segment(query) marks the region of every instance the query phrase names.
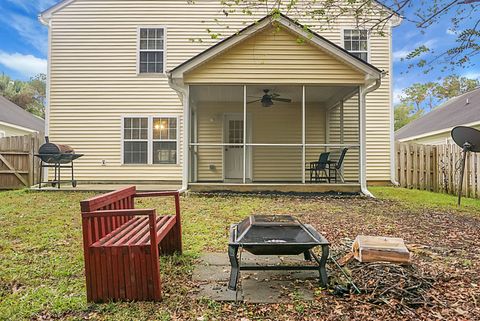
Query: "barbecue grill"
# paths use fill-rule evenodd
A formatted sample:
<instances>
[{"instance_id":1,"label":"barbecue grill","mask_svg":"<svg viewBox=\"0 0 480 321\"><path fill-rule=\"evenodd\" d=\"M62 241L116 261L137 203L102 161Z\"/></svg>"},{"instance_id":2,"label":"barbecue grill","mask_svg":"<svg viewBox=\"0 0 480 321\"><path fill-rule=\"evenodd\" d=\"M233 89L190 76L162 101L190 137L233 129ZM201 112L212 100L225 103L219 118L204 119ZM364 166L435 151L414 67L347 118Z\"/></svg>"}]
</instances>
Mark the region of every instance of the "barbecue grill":
<instances>
[{"instance_id":1,"label":"barbecue grill","mask_svg":"<svg viewBox=\"0 0 480 321\"><path fill-rule=\"evenodd\" d=\"M318 270L320 275L320 279L322 286L326 287L328 279L326 269L326 264L329 253L329 242L310 225L302 223L292 216L286 215L253 215L236 224L232 225L230 229L230 239L228 252L231 266L229 289L236 290L240 270ZM306 261L312 261L313 257L315 265L297 265L293 266L277 265L272 266L250 265L241 265L241 250L239 255L239 249L247 251L255 255L298 255L303 253ZM321 259L311 250L316 246L321 246L322 250Z\"/></svg>"},{"instance_id":2,"label":"barbecue grill","mask_svg":"<svg viewBox=\"0 0 480 321\"><path fill-rule=\"evenodd\" d=\"M78 184L74 178L74 168L73 161L83 156L83 154L76 154L73 148L68 145L50 143L48 137L46 137L46 143L40 146L38 153L34 155L40 159L39 188L40 190L42 188L42 184L51 184L53 188L56 186L60 188L62 182L70 182L74 188ZM43 181L43 168L54 168L54 179L50 181ZM71 169L71 180L61 180L61 169Z\"/></svg>"}]
</instances>

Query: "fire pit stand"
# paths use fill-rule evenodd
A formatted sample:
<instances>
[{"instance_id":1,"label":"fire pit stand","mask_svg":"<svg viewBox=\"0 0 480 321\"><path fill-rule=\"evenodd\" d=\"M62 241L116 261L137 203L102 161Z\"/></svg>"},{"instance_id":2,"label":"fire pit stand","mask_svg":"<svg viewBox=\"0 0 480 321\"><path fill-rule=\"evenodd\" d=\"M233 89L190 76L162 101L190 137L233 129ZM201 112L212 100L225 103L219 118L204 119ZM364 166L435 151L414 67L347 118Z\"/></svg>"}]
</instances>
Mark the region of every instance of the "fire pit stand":
<instances>
[{"instance_id":1,"label":"fire pit stand","mask_svg":"<svg viewBox=\"0 0 480 321\"><path fill-rule=\"evenodd\" d=\"M233 224L230 229L230 238L228 251L231 267L230 279L228 288L232 290L236 290L240 271L245 270L315 270L319 271L321 286L326 287L328 283L328 279L326 269L326 264L329 254L329 242L310 225L302 223L292 216L284 215L253 215L237 224ZM314 258L315 265L245 265L241 263L241 256L238 251L243 249L255 255L298 255L303 253L306 261L312 261ZM322 254L320 258L312 251L313 247L321 246L322 250Z\"/></svg>"}]
</instances>

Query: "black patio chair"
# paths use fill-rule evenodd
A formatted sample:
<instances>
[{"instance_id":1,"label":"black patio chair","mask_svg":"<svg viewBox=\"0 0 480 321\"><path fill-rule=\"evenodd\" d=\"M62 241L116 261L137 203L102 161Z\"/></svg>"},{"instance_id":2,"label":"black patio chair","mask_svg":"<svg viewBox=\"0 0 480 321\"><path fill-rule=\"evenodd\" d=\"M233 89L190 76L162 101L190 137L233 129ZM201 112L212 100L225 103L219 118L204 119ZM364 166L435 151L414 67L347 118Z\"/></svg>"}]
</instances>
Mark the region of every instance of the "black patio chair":
<instances>
[{"instance_id":1,"label":"black patio chair","mask_svg":"<svg viewBox=\"0 0 480 321\"><path fill-rule=\"evenodd\" d=\"M327 175L331 178L334 177L334 180L336 184L337 182L337 178L338 176L343 184L345 182L344 177L342 171L343 164L348 148L343 148L340 154L339 158L336 162L334 161L329 161L328 164L329 175ZM333 171L333 176L332 174Z\"/></svg>"},{"instance_id":2,"label":"black patio chair","mask_svg":"<svg viewBox=\"0 0 480 321\"><path fill-rule=\"evenodd\" d=\"M325 180L329 182L330 182L330 178L328 174L328 167L327 167L330 154L330 152L325 152L320 154L319 159L319 160L315 162L310 162L306 164L310 167L306 168L306 170L310 172L310 182L314 181L316 182L320 182L321 180Z\"/></svg>"}]
</instances>

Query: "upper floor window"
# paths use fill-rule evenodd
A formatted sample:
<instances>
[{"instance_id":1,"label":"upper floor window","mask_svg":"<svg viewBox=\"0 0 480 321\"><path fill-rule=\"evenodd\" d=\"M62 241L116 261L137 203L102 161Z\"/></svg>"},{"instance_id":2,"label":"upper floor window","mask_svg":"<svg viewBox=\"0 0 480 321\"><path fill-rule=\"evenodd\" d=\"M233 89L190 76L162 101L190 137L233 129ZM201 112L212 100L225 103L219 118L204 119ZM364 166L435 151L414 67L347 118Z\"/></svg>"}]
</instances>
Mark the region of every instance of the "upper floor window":
<instances>
[{"instance_id":1,"label":"upper floor window","mask_svg":"<svg viewBox=\"0 0 480 321\"><path fill-rule=\"evenodd\" d=\"M368 61L368 30L348 29L344 29L344 48L352 54L365 61Z\"/></svg>"},{"instance_id":2,"label":"upper floor window","mask_svg":"<svg viewBox=\"0 0 480 321\"><path fill-rule=\"evenodd\" d=\"M165 47L165 32L164 28L140 28L139 35L139 73L164 73Z\"/></svg>"}]
</instances>

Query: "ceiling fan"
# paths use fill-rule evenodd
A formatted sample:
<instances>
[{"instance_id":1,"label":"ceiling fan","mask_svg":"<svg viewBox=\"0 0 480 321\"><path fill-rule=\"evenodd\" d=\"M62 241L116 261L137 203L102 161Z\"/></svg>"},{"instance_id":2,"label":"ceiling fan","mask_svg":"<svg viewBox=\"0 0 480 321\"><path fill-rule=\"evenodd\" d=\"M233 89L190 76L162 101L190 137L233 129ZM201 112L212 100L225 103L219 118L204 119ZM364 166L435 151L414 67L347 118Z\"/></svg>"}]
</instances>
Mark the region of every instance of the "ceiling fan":
<instances>
[{"instance_id":1,"label":"ceiling fan","mask_svg":"<svg viewBox=\"0 0 480 321\"><path fill-rule=\"evenodd\" d=\"M265 94L261 97L258 99L248 102L248 104L254 103L257 102L261 102L262 106L265 107L270 107L274 105L274 101L290 103L292 102L292 100L287 98L283 98L279 97L280 95L276 93L270 93L270 89L264 89L263 91Z\"/></svg>"}]
</instances>

